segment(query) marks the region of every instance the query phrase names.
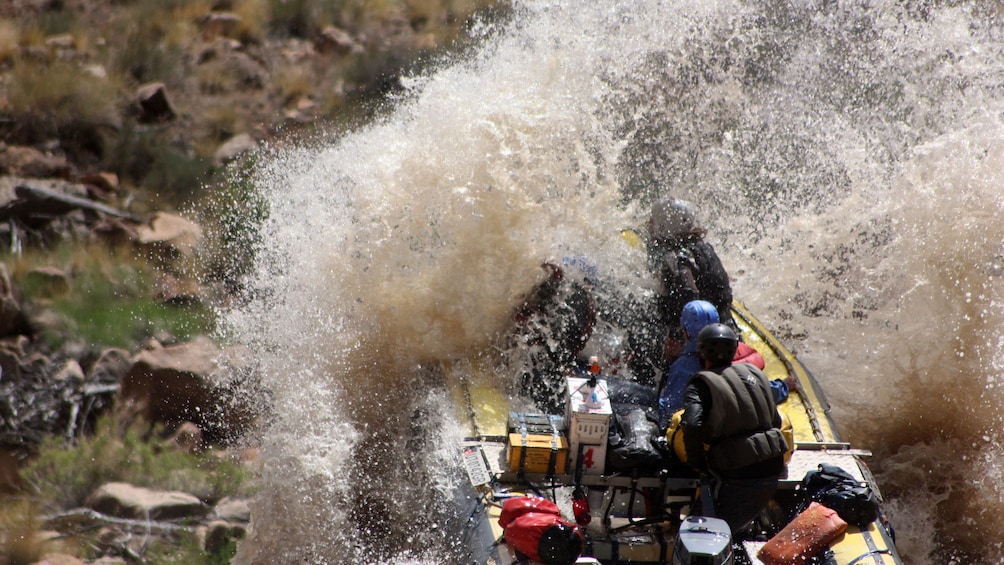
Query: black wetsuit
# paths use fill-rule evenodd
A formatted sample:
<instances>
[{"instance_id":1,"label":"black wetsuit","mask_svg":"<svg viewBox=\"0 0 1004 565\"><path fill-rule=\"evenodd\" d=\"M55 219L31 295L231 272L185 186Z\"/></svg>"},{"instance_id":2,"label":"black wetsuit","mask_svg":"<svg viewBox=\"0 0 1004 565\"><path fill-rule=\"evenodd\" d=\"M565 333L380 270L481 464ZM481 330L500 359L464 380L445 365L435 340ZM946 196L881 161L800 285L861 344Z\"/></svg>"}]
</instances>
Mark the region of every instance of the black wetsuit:
<instances>
[{"instance_id":1,"label":"black wetsuit","mask_svg":"<svg viewBox=\"0 0 1004 565\"><path fill-rule=\"evenodd\" d=\"M636 314L629 327L629 344L631 351L629 366L636 379L651 386L657 386L659 373L666 364L663 353L663 346L666 338L673 336L681 337L680 316L684 306L690 301L700 299L712 303L718 312L720 321L735 329L736 325L731 313L733 296L728 274L711 244L698 237L668 242L651 242L648 250L650 270L659 278L661 289L653 304L635 304Z\"/></svg>"}]
</instances>

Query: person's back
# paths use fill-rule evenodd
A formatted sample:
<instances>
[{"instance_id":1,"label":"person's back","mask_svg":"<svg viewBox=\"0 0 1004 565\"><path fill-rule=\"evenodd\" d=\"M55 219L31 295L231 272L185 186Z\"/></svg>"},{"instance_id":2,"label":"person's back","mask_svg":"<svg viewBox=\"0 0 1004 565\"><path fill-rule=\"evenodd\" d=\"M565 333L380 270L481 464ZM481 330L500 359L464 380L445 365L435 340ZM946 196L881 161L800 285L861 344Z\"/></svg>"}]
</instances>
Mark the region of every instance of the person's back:
<instances>
[{"instance_id":1,"label":"person's back","mask_svg":"<svg viewBox=\"0 0 1004 565\"><path fill-rule=\"evenodd\" d=\"M715 501L715 514L727 521L735 533L745 529L770 500L776 490L779 478L784 469L784 456L787 444L780 430L781 418L777 410L768 380L760 370L749 364L731 364L739 341L735 333L725 324L710 324L700 331L697 342L698 353L707 370L694 374L688 383L684 399L684 412L681 424L688 463L703 474L708 474L720 480Z\"/></svg>"},{"instance_id":2,"label":"person's back","mask_svg":"<svg viewBox=\"0 0 1004 565\"><path fill-rule=\"evenodd\" d=\"M687 303L699 299L705 300L715 305L722 322L734 327L731 312L733 296L728 274L712 245L704 239L705 231L698 221L695 212L690 204L681 200L665 198L653 203L649 223L649 239L648 248L650 268L658 275L661 286L659 305L661 317L670 324L675 325Z\"/></svg>"}]
</instances>

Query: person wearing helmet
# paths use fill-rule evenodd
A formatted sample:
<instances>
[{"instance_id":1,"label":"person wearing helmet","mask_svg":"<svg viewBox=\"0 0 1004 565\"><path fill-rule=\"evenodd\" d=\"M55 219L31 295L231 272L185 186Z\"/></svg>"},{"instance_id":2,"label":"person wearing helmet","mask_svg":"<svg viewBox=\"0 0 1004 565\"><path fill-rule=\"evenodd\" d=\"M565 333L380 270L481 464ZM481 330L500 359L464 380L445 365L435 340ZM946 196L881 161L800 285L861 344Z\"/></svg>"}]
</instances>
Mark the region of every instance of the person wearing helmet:
<instances>
[{"instance_id":1,"label":"person wearing helmet","mask_svg":"<svg viewBox=\"0 0 1004 565\"><path fill-rule=\"evenodd\" d=\"M707 325L719 322L719 317L714 305L704 300L697 300L686 303L680 318L685 343L678 357L671 363L666 371L659 394L658 409L660 427L664 429L675 412L683 407L684 390L691 375L701 370L702 366L697 353L697 337L700 330Z\"/></svg>"},{"instance_id":2,"label":"person wearing helmet","mask_svg":"<svg viewBox=\"0 0 1004 565\"><path fill-rule=\"evenodd\" d=\"M561 264L546 262L542 266L548 276L532 289L513 315L514 326L509 340L525 355L521 377L521 389L537 404L539 409L548 413L558 413L564 407L564 372L574 365L577 356L591 336L597 319L596 306L592 290L597 281L595 266L580 258L565 258Z\"/></svg>"},{"instance_id":3,"label":"person wearing helmet","mask_svg":"<svg viewBox=\"0 0 1004 565\"><path fill-rule=\"evenodd\" d=\"M672 321L678 320L685 304L693 300L702 299L715 305L720 320L734 328L731 309L733 295L728 275L712 245L705 240L706 231L698 220L696 212L691 203L673 198L661 198L654 203L650 212L648 254L650 268L659 275L661 286L660 306L664 319Z\"/></svg>"},{"instance_id":4,"label":"person wearing helmet","mask_svg":"<svg viewBox=\"0 0 1004 565\"><path fill-rule=\"evenodd\" d=\"M745 363L732 364L739 341L735 332L725 324L709 324L698 332L697 351L705 369L694 374L689 381L684 394L684 411L681 424L688 463L704 475L710 475L717 483L713 498L715 515L728 523L734 534L746 529L774 495L785 466L784 455L788 447L780 428L782 423L767 377L756 367Z\"/></svg>"},{"instance_id":5,"label":"person wearing helmet","mask_svg":"<svg viewBox=\"0 0 1004 565\"><path fill-rule=\"evenodd\" d=\"M684 341L679 323L684 305L691 301L701 299L713 304L718 314L718 320L735 327L731 312L732 291L728 275L712 245L704 240L705 232L693 207L686 201L670 198L661 198L652 205L648 225L647 251L649 268L657 279L659 287L653 304L641 306L646 312L628 334L632 355L630 359L632 372L642 381L657 383L656 376L661 368L680 354Z\"/></svg>"},{"instance_id":6,"label":"person wearing helmet","mask_svg":"<svg viewBox=\"0 0 1004 565\"><path fill-rule=\"evenodd\" d=\"M691 376L703 368L697 352L697 338L701 329L710 324L719 323L718 313L713 304L703 300L694 300L684 306L680 321L683 332L685 343L680 354L666 369L659 394L658 409L660 426L665 429L674 413L682 409L685 388ZM765 360L754 348L740 340L731 363L747 363L761 370L765 367ZM779 379L770 379L770 386L776 404L784 402L789 394L789 385L787 381Z\"/></svg>"}]
</instances>

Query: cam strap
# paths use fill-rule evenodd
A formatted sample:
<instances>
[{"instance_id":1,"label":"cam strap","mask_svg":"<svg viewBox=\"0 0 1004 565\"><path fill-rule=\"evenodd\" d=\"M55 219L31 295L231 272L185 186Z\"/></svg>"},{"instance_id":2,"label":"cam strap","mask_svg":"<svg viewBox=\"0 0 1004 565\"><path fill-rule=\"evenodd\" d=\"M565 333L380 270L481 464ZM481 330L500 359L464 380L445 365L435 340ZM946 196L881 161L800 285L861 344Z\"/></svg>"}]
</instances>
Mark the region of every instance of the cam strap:
<instances>
[{"instance_id":1,"label":"cam strap","mask_svg":"<svg viewBox=\"0 0 1004 565\"><path fill-rule=\"evenodd\" d=\"M521 412L518 417L519 419L519 428L521 436L522 449L521 450L517 478L523 479L525 475L525 462L528 449L528 433L525 420L523 415Z\"/></svg>"},{"instance_id":2,"label":"cam strap","mask_svg":"<svg viewBox=\"0 0 1004 565\"><path fill-rule=\"evenodd\" d=\"M556 474L557 457L559 452L559 432L555 424L554 420L550 420L550 426L552 431L551 446L551 450L549 458L548 467L546 478L549 480L555 479Z\"/></svg>"}]
</instances>

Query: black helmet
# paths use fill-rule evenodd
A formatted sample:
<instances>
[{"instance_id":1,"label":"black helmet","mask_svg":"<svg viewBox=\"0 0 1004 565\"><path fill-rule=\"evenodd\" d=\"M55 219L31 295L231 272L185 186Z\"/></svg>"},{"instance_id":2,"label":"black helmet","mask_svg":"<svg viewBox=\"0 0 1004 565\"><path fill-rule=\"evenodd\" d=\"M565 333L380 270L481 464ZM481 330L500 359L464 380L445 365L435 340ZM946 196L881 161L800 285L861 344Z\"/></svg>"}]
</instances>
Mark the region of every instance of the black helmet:
<instances>
[{"instance_id":1,"label":"black helmet","mask_svg":"<svg viewBox=\"0 0 1004 565\"><path fill-rule=\"evenodd\" d=\"M714 366L729 365L732 361L738 346L738 338L736 334L729 326L719 323L706 325L697 335L697 351L700 357Z\"/></svg>"}]
</instances>

